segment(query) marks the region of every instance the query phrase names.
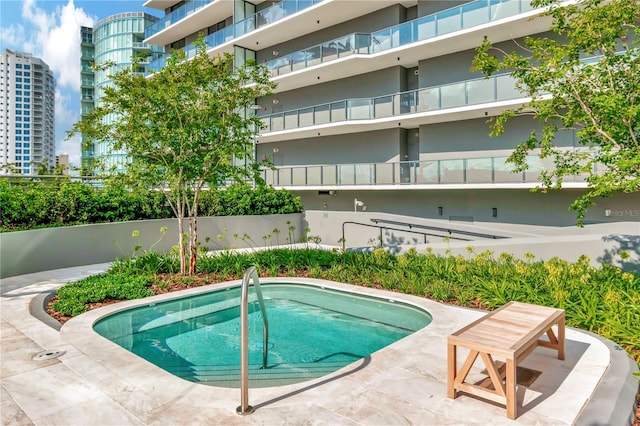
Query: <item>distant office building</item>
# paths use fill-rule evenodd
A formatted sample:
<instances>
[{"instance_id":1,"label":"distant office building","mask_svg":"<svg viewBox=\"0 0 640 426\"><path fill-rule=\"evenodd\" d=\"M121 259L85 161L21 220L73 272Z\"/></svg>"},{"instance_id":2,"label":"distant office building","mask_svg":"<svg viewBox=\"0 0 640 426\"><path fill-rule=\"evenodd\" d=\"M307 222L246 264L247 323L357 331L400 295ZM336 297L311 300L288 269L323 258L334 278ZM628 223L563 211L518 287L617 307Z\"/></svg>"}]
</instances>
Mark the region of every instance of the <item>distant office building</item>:
<instances>
[{"instance_id":1,"label":"distant office building","mask_svg":"<svg viewBox=\"0 0 640 426\"><path fill-rule=\"evenodd\" d=\"M48 65L42 60L27 53L6 49L0 56L0 174L37 174L38 167L44 162L49 170L55 166L55 93L56 81Z\"/></svg>"},{"instance_id":2,"label":"distant office building","mask_svg":"<svg viewBox=\"0 0 640 426\"><path fill-rule=\"evenodd\" d=\"M67 154L60 154L56 155L56 170L61 170L63 175L69 175L69 155Z\"/></svg>"},{"instance_id":3,"label":"distant office building","mask_svg":"<svg viewBox=\"0 0 640 426\"><path fill-rule=\"evenodd\" d=\"M111 83L109 75L131 66L133 58L141 54L146 55L148 59L140 63L140 72L144 72L148 61L155 59L164 52L164 48L152 46L143 42L146 27L156 22L158 18L142 12L126 12L110 16L98 22L93 28L81 27L81 114L85 115L98 105L103 94L104 88ZM87 146L86 139L83 134L82 161L85 175L93 170L93 161L102 161L107 168L114 166L120 170L126 162L127 152L112 153L108 143L93 143ZM104 69L98 67L108 62L113 62L114 66Z\"/></svg>"}]
</instances>

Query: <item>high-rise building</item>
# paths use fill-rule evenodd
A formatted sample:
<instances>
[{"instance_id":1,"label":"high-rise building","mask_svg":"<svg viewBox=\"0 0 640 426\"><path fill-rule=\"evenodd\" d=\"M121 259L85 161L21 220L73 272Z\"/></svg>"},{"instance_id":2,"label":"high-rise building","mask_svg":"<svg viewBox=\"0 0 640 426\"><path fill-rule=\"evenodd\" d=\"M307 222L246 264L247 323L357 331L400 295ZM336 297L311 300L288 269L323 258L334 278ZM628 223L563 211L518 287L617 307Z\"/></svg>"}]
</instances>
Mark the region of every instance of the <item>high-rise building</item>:
<instances>
[{"instance_id":1,"label":"high-rise building","mask_svg":"<svg viewBox=\"0 0 640 426\"><path fill-rule=\"evenodd\" d=\"M518 91L508 73L485 79L483 74L469 70L476 50L485 36L499 47L513 49L517 40L533 34L548 35L549 19L534 19L539 13L528 0L486 0L464 1L417 0L283 0L279 1L207 0L147 0L144 6L164 10L166 16L147 28L145 42L164 46L166 52L181 47L190 58L195 51L194 41L202 33L210 55L235 52L236 59L252 58L268 67L278 87L273 95L256 100L256 110L264 125L256 141L256 158L269 157L277 169L264 171L266 180L276 187L286 188L300 195L307 211L358 210L376 211L450 221L570 225L577 219L567 206L587 188L583 175L566 180L562 191L543 194L529 191L539 185L540 172L553 165L532 156L528 171L512 174L513 166L506 160L516 146L542 127L528 115L511 119L503 136L491 137L488 119L529 101L526 94ZM635 193L604 200L589 211L586 222L617 220L606 215L606 208L633 211ZM555 142L568 151L580 148L574 129L559 131ZM163 56L149 66L157 70L164 66Z\"/></svg>"},{"instance_id":2,"label":"high-rise building","mask_svg":"<svg viewBox=\"0 0 640 426\"><path fill-rule=\"evenodd\" d=\"M5 49L0 56L0 174L35 174L44 166L50 171L55 165L55 93L56 81L48 65L39 58L26 53Z\"/></svg>"},{"instance_id":3,"label":"high-rise building","mask_svg":"<svg viewBox=\"0 0 640 426\"><path fill-rule=\"evenodd\" d=\"M109 75L131 66L134 58L141 55L147 58L139 61L140 72L144 72L146 64L163 53L164 49L143 42L146 27L156 22L159 18L142 12L126 12L110 16L98 22L93 28L81 27L81 115L86 114L99 104L104 88L111 83ZM82 162L86 173L91 173L93 169L93 161L100 161L108 169L113 167L120 171L126 163L127 152L112 152L109 142L102 142L87 144L83 135ZM114 64L108 67L102 67L106 64Z\"/></svg>"}]
</instances>

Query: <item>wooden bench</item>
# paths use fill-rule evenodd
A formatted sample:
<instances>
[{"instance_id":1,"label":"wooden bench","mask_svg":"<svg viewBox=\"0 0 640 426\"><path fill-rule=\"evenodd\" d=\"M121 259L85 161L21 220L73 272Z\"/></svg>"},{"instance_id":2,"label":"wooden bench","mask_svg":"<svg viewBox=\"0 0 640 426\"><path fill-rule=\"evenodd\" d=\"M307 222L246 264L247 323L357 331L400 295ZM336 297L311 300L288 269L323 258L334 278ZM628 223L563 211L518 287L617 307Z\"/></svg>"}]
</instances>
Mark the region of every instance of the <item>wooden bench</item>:
<instances>
[{"instance_id":1,"label":"wooden bench","mask_svg":"<svg viewBox=\"0 0 640 426\"><path fill-rule=\"evenodd\" d=\"M516 395L516 367L539 345L557 350L559 360L563 360L565 356L565 310L517 302L512 301L452 334L448 338L448 396L455 399L460 391L506 405L508 419L517 418ZM479 354L485 365L489 377L480 383L476 384L464 382ZM457 347L467 347L470 351L459 372L457 368ZM493 356L505 358L505 364L497 368ZM551 327L557 323L557 338ZM546 333L548 341L539 338Z\"/></svg>"}]
</instances>

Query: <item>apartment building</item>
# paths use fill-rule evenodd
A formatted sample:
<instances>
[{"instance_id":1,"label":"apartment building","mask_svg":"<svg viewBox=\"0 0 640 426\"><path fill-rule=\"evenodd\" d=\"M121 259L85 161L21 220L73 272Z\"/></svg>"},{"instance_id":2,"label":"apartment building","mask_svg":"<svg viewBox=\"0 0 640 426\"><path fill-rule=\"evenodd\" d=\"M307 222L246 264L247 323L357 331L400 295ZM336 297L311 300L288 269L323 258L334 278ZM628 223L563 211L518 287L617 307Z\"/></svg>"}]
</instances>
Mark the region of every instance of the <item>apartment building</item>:
<instances>
[{"instance_id":1,"label":"apartment building","mask_svg":"<svg viewBox=\"0 0 640 426\"><path fill-rule=\"evenodd\" d=\"M0 174L36 174L40 165L44 163L51 170L55 165L55 91L56 81L51 70L45 62L29 53L5 49L0 55Z\"/></svg>"},{"instance_id":2,"label":"apartment building","mask_svg":"<svg viewBox=\"0 0 640 426\"><path fill-rule=\"evenodd\" d=\"M524 0L433 1L429 0L286 0L278 1L200 0L184 1L148 0L143 6L164 10L166 16L147 28L145 42L164 46L166 51L182 47L189 58L195 53L194 40L203 33L211 55L232 51L240 61L251 58L268 67L278 85L275 94L256 100L256 111L264 125L256 141L256 159L270 158L277 169L263 171L267 182L299 194L308 211L373 211L452 221L552 225L572 225L577 217L567 207L585 189L584 175L565 180L563 191L532 193L541 171L552 166L532 156L530 169L523 173L512 173L512 165L505 161L516 145L541 126L527 116L511 120L503 137L490 137L488 119L528 101L507 74L486 79L480 73L469 71L475 50L485 36L511 51L514 40L548 31L549 21L541 18L533 19L539 12ZM586 222L639 221L637 193L605 199L589 211ZM574 131L566 130L557 135L557 143L569 150L578 148ZM151 69L160 69L164 64L162 57L150 64Z\"/></svg>"},{"instance_id":3,"label":"apartment building","mask_svg":"<svg viewBox=\"0 0 640 426\"><path fill-rule=\"evenodd\" d=\"M158 18L152 15L141 12L125 12L110 16L99 21L93 28L81 27L81 115L87 115L100 101L105 87L111 83L109 75L126 68L131 67L133 58L141 55L146 59L139 61L140 72L144 74L146 64L164 53L163 47L153 46L143 42L146 27L156 22ZM85 173L91 173L93 161L101 161L104 166L108 168L114 167L120 171L126 162L127 152L113 152L107 142L97 142L87 145L85 136L82 136L82 163L85 169ZM110 67L95 67L94 64L101 65L111 63ZM107 119L114 120L115 116Z\"/></svg>"}]
</instances>

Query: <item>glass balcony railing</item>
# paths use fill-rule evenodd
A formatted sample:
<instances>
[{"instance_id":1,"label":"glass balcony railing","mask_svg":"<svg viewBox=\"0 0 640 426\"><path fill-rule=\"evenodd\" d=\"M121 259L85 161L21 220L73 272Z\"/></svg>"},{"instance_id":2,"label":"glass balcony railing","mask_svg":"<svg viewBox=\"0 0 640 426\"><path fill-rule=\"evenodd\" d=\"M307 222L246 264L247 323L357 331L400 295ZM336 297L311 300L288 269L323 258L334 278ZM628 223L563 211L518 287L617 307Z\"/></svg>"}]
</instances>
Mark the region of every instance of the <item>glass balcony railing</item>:
<instances>
[{"instance_id":1,"label":"glass balcony railing","mask_svg":"<svg viewBox=\"0 0 640 426\"><path fill-rule=\"evenodd\" d=\"M233 24L205 37L205 41L209 50L234 38L238 38L255 30L283 19L326 0L284 0ZM194 45L190 45L185 48L185 52L189 58L194 55L196 49Z\"/></svg>"},{"instance_id":2,"label":"glass balcony railing","mask_svg":"<svg viewBox=\"0 0 640 426\"><path fill-rule=\"evenodd\" d=\"M278 76L354 54L369 54L376 53L472 27L533 10L529 0L479 0L420 18L369 34L363 33L355 33L334 39L300 51L267 62L266 66L270 69L272 77Z\"/></svg>"},{"instance_id":3,"label":"glass balcony railing","mask_svg":"<svg viewBox=\"0 0 640 426\"><path fill-rule=\"evenodd\" d=\"M208 49L210 49L242 36L262 27L276 22L321 2L326 0L282 0L282 1L205 37L204 39ZM150 63L148 69L156 71L164 67L166 62L166 58L160 58ZM197 49L194 44L190 44L183 49L188 59L196 55Z\"/></svg>"},{"instance_id":4,"label":"glass balcony railing","mask_svg":"<svg viewBox=\"0 0 640 426\"><path fill-rule=\"evenodd\" d=\"M261 133L265 133L287 130L351 120L370 120L409 114L419 113L492 102L521 98L526 96L515 87L514 81L508 73L491 77L487 79L482 78L440 86L426 88L371 98L354 99L344 100L266 115L260 117L263 125Z\"/></svg>"},{"instance_id":5,"label":"glass balcony railing","mask_svg":"<svg viewBox=\"0 0 640 426\"><path fill-rule=\"evenodd\" d=\"M201 8L215 1L216 0L189 0L184 5L168 14L156 22L145 29L145 39L161 31L186 17Z\"/></svg>"},{"instance_id":6,"label":"glass balcony railing","mask_svg":"<svg viewBox=\"0 0 640 426\"><path fill-rule=\"evenodd\" d=\"M383 185L464 184L503 184L538 183L541 171L553 169L553 162L549 159L542 160L536 156L527 156L530 167L526 172L512 173L513 165L506 162L507 157L464 158L384 163L339 164L279 167L274 170L265 168L261 173L267 184L283 187L362 185L370 186ZM564 182L584 182L587 175L565 178Z\"/></svg>"}]
</instances>

